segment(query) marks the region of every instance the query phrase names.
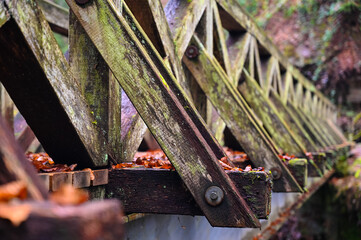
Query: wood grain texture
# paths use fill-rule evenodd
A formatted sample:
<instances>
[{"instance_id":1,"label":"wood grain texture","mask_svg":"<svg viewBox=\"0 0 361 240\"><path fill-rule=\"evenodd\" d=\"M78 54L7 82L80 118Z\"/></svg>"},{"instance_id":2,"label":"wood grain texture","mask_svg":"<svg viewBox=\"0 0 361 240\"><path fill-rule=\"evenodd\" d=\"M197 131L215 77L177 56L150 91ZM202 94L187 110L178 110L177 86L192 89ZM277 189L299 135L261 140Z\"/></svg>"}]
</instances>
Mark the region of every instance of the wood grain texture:
<instances>
[{"instance_id":1,"label":"wood grain texture","mask_svg":"<svg viewBox=\"0 0 361 240\"><path fill-rule=\"evenodd\" d=\"M255 80L251 78L251 76L246 73L244 75L245 81L237 87L238 89L247 102L250 106L255 112L257 116L262 121L263 125L272 138L276 145L280 148L278 152L285 153L294 154L300 156L305 155L306 149L303 145L298 139L296 135L292 132L288 124L283 120L279 114L279 111L266 96Z\"/></svg>"},{"instance_id":2,"label":"wood grain texture","mask_svg":"<svg viewBox=\"0 0 361 240\"><path fill-rule=\"evenodd\" d=\"M181 59L195 30L197 25L203 14L206 8L207 4L204 3L209 1L207 0L192 1L174 0L169 0L164 10L172 35L175 45L176 52L179 59Z\"/></svg>"},{"instance_id":3,"label":"wood grain texture","mask_svg":"<svg viewBox=\"0 0 361 240\"><path fill-rule=\"evenodd\" d=\"M107 164L107 156L104 138L96 125L84 98L82 98L79 87L71 73L70 69L54 38L47 22L36 2L23 0L14 2L10 1L6 2L12 13L12 19L0 28L0 40L2 48L0 55L0 63L1 80L11 97L45 149L57 163L73 162L75 158L79 167L103 166ZM12 56L11 62L8 57Z\"/></svg>"},{"instance_id":4,"label":"wood grain texture","mask_svg":"<svg viewBox=\"0 0 361 240\"><path fill-rule=\"evenodd\" d=\"M283 103L278 94L273 91L271 91L269 97L269 98L277 109L278 112L281 118L283 118L285 122L289 125L290 129L299 137L299 139L305 147L308 152L314 152L318 150L319 148L304 128L301 123L301 120L299 119L294 115L292 113L288 107Z\"/></svg>"},{"instance_id":5,"label":"wood grain texture","mask_svg":"<svg viewBox=\"0 0 361 240\"><path fill-rule=\"evenodd\" d=\"M75 2L68 0L68 4L97 48L148 127L172 163L204 213L213 226L254 226L259 226L259 222L246 204L229 178L218 163L218 159L186 111L187 105L182 105L179 99L185 99L181 90L173 91L173 88L178 86L174 78L163 65L160 71L142 44L150 44L149 39L144 36L144 32L136 24L128 25L126 18L131 16L121 16L117 14L112 3L103 0L93 1L80 8ZM225 196L223 203L215 208L208 206L204 199L204 192L210 185L217 185L223 189ZM136 28L144 43L142 43L134 33ZM152 53L159 57L152 46ZM158 64L164 65L161 60ZM168 73L168 76L161 73Z\"/></svg>"},{"instance_id":6,"label":"wood grain texture","mask_svg":"<svg viewBox=\"0 0 361 240\"><path fill-rule=\"evenodd\" d=\"M52 30L57 33L61 34L65 36L68 36L69 21L69 11L59 5L58 5L51 1L47 0L39 0L38 2L45 16L45 17L49 24Z\"/></svg>"},{"instance_id":7,"label":"wood grain texture","mask_svg":"<svg viewBox=\"0 0 361 240\"><path fill-rule=\"evenodd\" d=\"M134 213L178 214L181 215L203 215L201 210L184 184L178 174L174 171L159 169L116 169L109 172L109 183L106 187L106 198L116 198L122 201L124 208L125 214ZM265 172L239 172L227 171L227 174L231 179L240 193L257 217L262 219L266 218L270 212L271 185L271 181Z\"/></svg>"},{"instance_id":8,"label":"wood grain texture","mask_svg":"<svg viewBox=\"0 0 361 240\"><path fill-rule=\"evenodd\" d=\"M274 182L274 191L302 191L297 183L288 170L279 159L276 152L273 147L249 113L245 106L245 101L234 86L232 86L227 76L215 60L210 57L197 37L194 36L191 43L198 47L200 54L196 59L190 60L184 56L183 61L191 72L200 86L217 110L220 115L251 160L257 166L262 166L269 170L273 167L278 166L283 172L282 178Z\"/></svg>"},{"instance_id":9,"label":"wood grain texture","mask_svg":"<svg viewBox=\"0 0 361 240\"><path fill-rule=\"evenodd\" d=\"M225 156L223 150L218 143L214 138L208 129L205 123L192 102L187 95L185 89L182 88L178 82L179 81L175 81L174 76L165 65L161 57L156 50L142 29L139 23L136 21L125 4L122 13L125 19L129 26L132 26L131 29L144 48L148 51L149 55L148 55L153 62L164 79L169 79L167 85L171 90L184 108L188 115L195 124L198 129L207 143L215 154L218 159L219 159Z\"/></svg>"}]
</instances>

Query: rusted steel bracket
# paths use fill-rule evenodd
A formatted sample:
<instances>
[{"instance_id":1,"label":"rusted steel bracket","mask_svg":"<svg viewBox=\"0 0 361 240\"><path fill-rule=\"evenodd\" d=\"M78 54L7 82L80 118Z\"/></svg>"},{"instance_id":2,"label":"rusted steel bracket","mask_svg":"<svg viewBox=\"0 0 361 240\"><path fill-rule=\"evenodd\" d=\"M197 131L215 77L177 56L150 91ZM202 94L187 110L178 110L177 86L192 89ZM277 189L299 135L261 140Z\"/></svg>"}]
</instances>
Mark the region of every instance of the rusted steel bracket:
<instances>
[{"instance_id":1,"label":"rusted steel bracket","mask_svg":"<svg viewBox=\"0 0 361 240\"><path fill-rule=\"evenodd\" d=\"M208 136L211 136L201 121L196 122L198 116L177 83L173 76L164 65L160 57L138 24L133 20L130 26L126 19L132 15L124 16L118 14L112 2L103 0L95 0L78 5L74 0L67 0L68 4L122 87L172 163L185 184L192 194L202 211L213 226L254 227L259 226L259 222L239 193L230 179L218 163L218 157L223 151L218 146L214 139L204 139ZM218 187L224 194L223 202L216 206L211 206L205 200L205 195L209 187Z\"/></svg>"},{"instance_id":2,"label":"rusted steel bracket","mask_svg":"<svg viewBox=\"0 0 361 240\"><path fill-rule=\"evenodd\" d=\"M107 159L106 143L100 130L94 123L94 119L72 75L68 65L53 36L50 28L43 14L35 1L9 1L4 2L6 6L5 11L11 12L11 19L0 28L0 41L1 45L0 58L0 80L24 117L47 152L59 163L76 160L79 167L105 166L108 164Z\"/></svg>"}]
</instances>

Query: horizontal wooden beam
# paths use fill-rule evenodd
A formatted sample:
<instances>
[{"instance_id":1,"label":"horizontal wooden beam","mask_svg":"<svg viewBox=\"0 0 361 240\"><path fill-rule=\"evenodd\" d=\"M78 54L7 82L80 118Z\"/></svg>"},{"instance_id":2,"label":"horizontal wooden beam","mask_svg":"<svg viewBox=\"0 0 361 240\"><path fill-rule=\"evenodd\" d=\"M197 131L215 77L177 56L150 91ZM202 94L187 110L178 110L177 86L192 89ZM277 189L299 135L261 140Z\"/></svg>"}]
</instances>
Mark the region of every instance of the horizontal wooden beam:
<instances>
[{"instance_id":1,"label":"horizontal wooden beam","mask_svg":"<svg viewBox=\"0 0 361 240\"><path fill-rule=\"evenodd\" d=\"M201 210L186 187L183 183L177 172L163 169L115 169L109 172L109 182L106 188L106 198L116 198L122 201L125 213L147 213L166 214L189 215L203 215ZM226 171L240 193L257 217L263 219L267 218L270 212L271 188L271 178L264 172L244 172Z\"/></svg>"}]
</instances>

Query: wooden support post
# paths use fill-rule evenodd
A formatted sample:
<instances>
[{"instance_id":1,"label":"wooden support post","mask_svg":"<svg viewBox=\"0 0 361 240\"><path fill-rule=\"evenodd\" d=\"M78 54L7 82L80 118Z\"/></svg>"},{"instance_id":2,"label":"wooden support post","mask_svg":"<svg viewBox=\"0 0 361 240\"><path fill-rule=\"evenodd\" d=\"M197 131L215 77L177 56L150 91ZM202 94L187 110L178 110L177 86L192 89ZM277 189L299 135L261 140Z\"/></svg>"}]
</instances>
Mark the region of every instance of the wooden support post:
<instances>
[{"instance_id":1,"label":"wooden support post","mask_svg":"<svg viewBox=\"0 0 361 240\"><path fill-rule=\"evenodd\" d=\"M56 162L63 163L77 161L79 167L103 166L107 165L107 154L105 146L105 141L84 99L81 95L80 90L75 82L68 65L53 36L50 28L36 2L23 0L14 2L9 0L6 4L12 18L0 28L0 44L3 48L0 52L0 79L20 111L46 150ZM11 55L11 61L8 60Z\"/></svg>"},{"instance_id":2,"label":"wooden support post","mask_svg":"<svg viewBox=\"0 0 361 240\"><path fill-rule=\"evenodd\" d=\"M41 181L36 175L34 167L26 160L22 150L19 145L15 142L14 135L10 131L3 118L0 115L0 185L3 184L18 180L22 181L25 185L28 193L29 199L38 200L42 200L47 199L47 191Z\"/></svg>"},{"instance_id":3,"label":"wooden support post","mask_svg":"<svg viewBox=\"0 0 361 240\"><path fill-rule=\"evenodd\" d=\"M65 239L75 239L79 240L98 239L110 240L115 239L122 239L124 231L123 228L123 221L122 208L120 202L116 200L106 200L108 201L91 202L76 206L60 206L50 202L42 202L38 203L32 202L16 205L8 206L16 209L22 207L30 211L29 216L20 226L14 226L9 220L0 219L0 230L3 239L16 239L20 240L37 239L52 239L56 240Z\"/></svg>"},{"instance_id":4,"label":"wooden support post","mask_svg":"<svg viewBox=\"0 0 361 240\"><path fill-rule=\"evenodd\" d=\"M167 214L190 215L203 215L201 210L192 196L183 183L177 172L160 169L116 169L109 172L109 183L106 187L106 198L117 198L123 202L125 213L146 213ZM240 193L257 217L263 219L268 217L270 211L271 185L270 177L264 172L241 172L227 171L227 174L231 179Z\"/></svg>"},{"instance_id":5,"label":"wooden support post","mask_svg":"<svg viewBox=\"0 0 361 240\"><path fill-rule=\"evenodd\" d=\"M302 191L300 187L290 173L286 167L281 161L270 143L250 114L246 107L245 101L234 86L232 86L227 76L215 60L210 57L197 37L195 35L190 43L198 48L199 54L197 58L191 59L184 57L183 61L196 79L198 83L217 110L237 140L248 155L253 163L257 166L263 166L268 170L276 166L282 174L280 178L274 182L274 191Z\"/></svg>"},{"instance_id":6,"label":"wooden support post","mask_svg":"<svg viewBox=\"0 0 361 240\"><path fill-rule=\"evenodd\" d=\"M187 99L172 75L168 70L139 25L134 19L132 26L128 25L125 15L119 15L111 2L104 0L94 0L80 7L72 0L67 0L68 4L117 79L156 139L174 166L212 226L254 227L260 224L238 192L234 185L218 163L217 155L223 152L213 140L204 138L204 136L210 136L208 131L202 133L201 131L206 130L200 121L194 122L196 114L193 107L187 104ZM210 186L219 186L225 195L222 204L215 207L208 205L205 200L205 193Z\"/></svg>"}]
</instances>

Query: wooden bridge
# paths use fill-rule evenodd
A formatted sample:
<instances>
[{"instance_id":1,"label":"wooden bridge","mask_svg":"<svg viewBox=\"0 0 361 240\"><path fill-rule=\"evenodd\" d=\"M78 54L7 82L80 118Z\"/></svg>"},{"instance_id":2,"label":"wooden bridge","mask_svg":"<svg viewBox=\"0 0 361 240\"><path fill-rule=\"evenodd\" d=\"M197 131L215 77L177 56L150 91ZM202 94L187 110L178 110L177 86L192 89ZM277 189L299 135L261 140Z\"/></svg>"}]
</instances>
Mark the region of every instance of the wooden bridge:
<instances>
[{"instance_id":1,"label":"wooden bridge","mask_svg":"<svg viewBox=\"0 0 361 240\"><path fill-rule=\"evenodd\" d=\"M13 126L13 101L29 126L18 139L25 151L34 138L32 131L50 156L58 163L77 163L80 168L92 168L99 176L99 184L89 181L89 173L45 174L41 176L51 190L60 182L73 182L77 178L82 179L77 187L90 187L93 196L118 198L123 201L125 212L204 215L212 226L253 228L261 226L258 219L269 216L272 178L274 192L299 192L309 196L333 173L332 166L338 156L345 154L350 145L336 125L337 108L289 62L247 13L234 0L205 0L201 1L169 0L164 9L160 0L115 0L67 0L69 11L45 0L0 0L0 80L3 85L1 93L1 110L8 123ZM158 170L106 170L113 164L132 160L148 128L175 168L177 172ZM255 167L264 167L266 172L225 172L217 161L227 156L222 147L229 136L247 154ZM68 61L63 55L53 35L53 31L68 37L69 41ZM304 193L308 177L321 177L311 192ZM296 159L287 164L278 157L285 153L296 155ZM207 194L215 189L216 201L210 203ZM150 205L144 204L144 200L158 204Z\"/></svg>"}]
</instances>

